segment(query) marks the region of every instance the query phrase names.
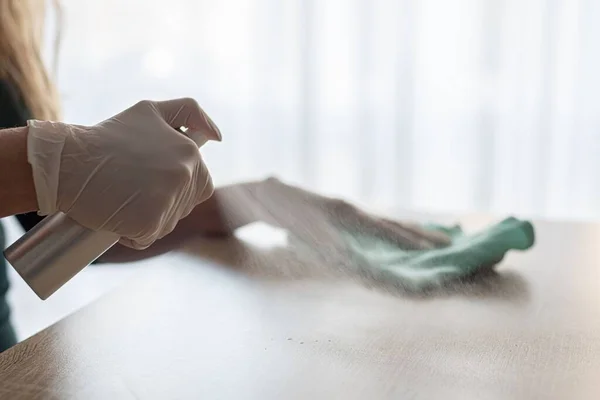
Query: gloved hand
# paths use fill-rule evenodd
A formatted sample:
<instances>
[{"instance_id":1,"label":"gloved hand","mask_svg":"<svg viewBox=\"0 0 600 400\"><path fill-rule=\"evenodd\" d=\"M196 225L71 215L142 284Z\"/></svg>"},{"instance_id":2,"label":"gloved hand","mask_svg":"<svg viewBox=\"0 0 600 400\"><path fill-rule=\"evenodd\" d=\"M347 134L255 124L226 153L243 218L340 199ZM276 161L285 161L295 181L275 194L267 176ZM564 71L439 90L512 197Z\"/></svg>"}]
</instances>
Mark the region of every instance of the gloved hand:
<instances>
[{"instance_id":1,"label":"gloved hand","mask_svg":"<svg viewBox=\"0 0 600 400\"><path fill-rule=\"evenodd\" d=\"M197 148L209 140L222 140L219 130L193 99L187 98L160 102L142 101L112 118L90 127L34 120L28 122L28 160L32 167L40 216L62 211L83 226L93 230L111 231L121 237L120 243L132 248L143 249L172 231L180 219L188 215L196 205L209 198L213 192L212 180ZM180 127L188 128L185 134L178 131Z\"/></svg>"}]
</instances>

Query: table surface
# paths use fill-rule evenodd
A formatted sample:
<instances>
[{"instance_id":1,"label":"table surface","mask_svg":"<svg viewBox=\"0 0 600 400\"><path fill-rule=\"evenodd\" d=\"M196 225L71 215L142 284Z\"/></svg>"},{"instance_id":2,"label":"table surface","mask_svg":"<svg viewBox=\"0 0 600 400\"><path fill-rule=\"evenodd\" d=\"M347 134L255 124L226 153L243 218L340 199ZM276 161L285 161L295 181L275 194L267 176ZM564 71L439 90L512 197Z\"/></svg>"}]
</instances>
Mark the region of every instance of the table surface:
<instances>
[{"instance_id":1,"label":"table surface","mask_svg":"<svg viewBox=\"0 0 600 400\"><path fill-rule=\"evenodd\" d=\"M167 256L163 267L144 270L121 288L0 355L0 398L121 399L304 399L309 398L338 399L390 398L415 399L600 399L600 249L600 225L589 224L536 222L537 245L529 252L513 253L497 268L499 273L420 297L380 288L322 263L291 248L260 246L235 239L190 242L181 252ZM462 220L466 229L479 228L493 220L475 217Z\"/></svg>"}]
</instances>

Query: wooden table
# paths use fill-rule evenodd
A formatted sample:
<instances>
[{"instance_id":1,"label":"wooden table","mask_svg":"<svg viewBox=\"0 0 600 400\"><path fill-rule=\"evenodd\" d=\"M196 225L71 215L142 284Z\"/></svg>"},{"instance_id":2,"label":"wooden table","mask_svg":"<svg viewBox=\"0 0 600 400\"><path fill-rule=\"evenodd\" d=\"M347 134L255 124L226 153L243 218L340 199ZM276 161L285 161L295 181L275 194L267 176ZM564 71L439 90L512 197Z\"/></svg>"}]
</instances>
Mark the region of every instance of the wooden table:
<instances>
[{"instance_id":1,"label":"wooden table","mask_svg":"<svg viewBox=\"0 0 600 400\"><path fill-rule=\"evenodd\" d=\"M235 240L190 243L182 253L167 257L171 265L148 270L111 294L22 343L0 356L0 398L15 399L370 399L600 399L600 225L537 222L537 246L528 253L512 253L499 269L499 274L420 298L367 285L348 275L286 248L261 249ZM491 220L474 218L467 221L466 228L479 227Z\"/></svg>"}]
</instances>

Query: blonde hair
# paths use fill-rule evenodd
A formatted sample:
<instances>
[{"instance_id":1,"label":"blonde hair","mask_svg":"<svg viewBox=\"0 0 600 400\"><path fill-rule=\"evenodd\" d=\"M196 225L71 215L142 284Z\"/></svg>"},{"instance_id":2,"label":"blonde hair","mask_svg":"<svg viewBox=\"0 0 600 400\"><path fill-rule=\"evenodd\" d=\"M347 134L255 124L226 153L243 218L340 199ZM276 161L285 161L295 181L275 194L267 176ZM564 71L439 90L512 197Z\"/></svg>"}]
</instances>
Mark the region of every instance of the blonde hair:
<instances>
[{"instance_id":1,"label":"blonde hair","mask_svg":"<svg viewBox=\"0 0 600 400\"><path fill-rule=\"evenodd\" d=\"M47 120L56 120L60 119L59 95L50 75L43 62L42 55L42 48L46 7L45 0L0 0L0 77L8 80L16 86L23 101L28 108L33 118ZM57 29L54 46L54 69L56 64L60 33ZM57 12L57 17L60 17L60 5L58 0L54 0L53 3Z\"/></svg>"}]
</instances>

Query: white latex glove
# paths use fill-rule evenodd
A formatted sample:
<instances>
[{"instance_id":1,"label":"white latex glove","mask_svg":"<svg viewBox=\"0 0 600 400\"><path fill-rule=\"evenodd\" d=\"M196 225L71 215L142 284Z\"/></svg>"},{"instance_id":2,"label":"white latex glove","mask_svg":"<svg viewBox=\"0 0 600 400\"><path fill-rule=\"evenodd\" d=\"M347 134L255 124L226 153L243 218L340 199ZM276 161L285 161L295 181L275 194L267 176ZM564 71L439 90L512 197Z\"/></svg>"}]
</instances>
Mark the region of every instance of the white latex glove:
<instances>
[{"instance_id":1,"label":"white latex glove","mask_svg":"<svg viewBox=\"0 0 600 400\"><path fill-rule=\"evenodd\" d=\"M210 197L213 192L212 180L197 148L207 140L222 140L218 129L193 99L186 98L159 102L143 101L107 120L90 127L34 120L28 122L28 160L32 167L40 215L48 215L60 210L85 227L94 230L110 231L122 237L120 243L132 248L143 249L172 231L180 219L188 215L196 205ZM185 135L175 129L187 127Z\"/></svg>"}]
</instances>

